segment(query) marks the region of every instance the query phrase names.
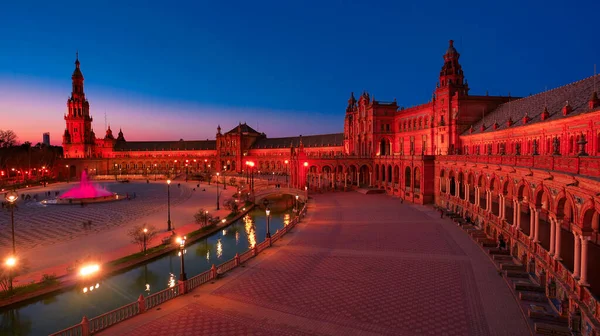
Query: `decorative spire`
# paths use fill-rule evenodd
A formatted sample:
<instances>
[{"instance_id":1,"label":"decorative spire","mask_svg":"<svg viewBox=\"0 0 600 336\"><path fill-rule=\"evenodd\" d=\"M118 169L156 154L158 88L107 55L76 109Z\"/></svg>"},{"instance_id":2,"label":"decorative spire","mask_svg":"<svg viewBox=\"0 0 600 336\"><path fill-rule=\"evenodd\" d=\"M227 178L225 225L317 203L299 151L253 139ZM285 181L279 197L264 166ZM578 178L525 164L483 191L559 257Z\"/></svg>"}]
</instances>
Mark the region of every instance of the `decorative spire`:
<instances>
[{"instance_id":1,"label":"decorative spire","mask_svg":"<svg viewBox=\"0 0 600 336\"><path fill-rule=\"evenodd\" d=\"M548 106L545 106L543 111L541 115L541 120L543 121L549 118L549 113L547 107Z\"/></svg>"},{"instance_id":2,"label":"decorative spire","mask_svg":"<svg viewBox=\"0 0 600 336\"><path fill-rule=\"evenodd\" d=\"M526 124L532 119L528 116L528 112L526 112L524 116L522 121L524 125L525 124Z\"/></svg>"},{"instance_id":3,"label":"decorative spire","mask_svg":"<svg viewBox=\"0 0 600 336\"><path fill-rule=\"evenodd\" d=\"M509 116L509 119L507 121L507 126L509 127L513 125L514 123L511 116Z\"/></svg>"},{"instance_id":4,"label":"decorative spire","mask_svg":"<svg viewBox=\"0 0 600 336\"><path fill-rule=\"evenodd\" d=\"M499 125L496 120L495 120L493 124L493 129L496 130L499 128Z\"/></svg>"},{"instance_id":5,"label":"decorative spire","mask_svg":"<svg viewBox=\"0 0 600 336\"><path fill-rule=\"evenodd\" d=\"M562 111L564 116L567 116L571 111L572 113L572 107L570 105L568 100L567 100L564 107L563 107Z\"/></svg>"}]
</instances>

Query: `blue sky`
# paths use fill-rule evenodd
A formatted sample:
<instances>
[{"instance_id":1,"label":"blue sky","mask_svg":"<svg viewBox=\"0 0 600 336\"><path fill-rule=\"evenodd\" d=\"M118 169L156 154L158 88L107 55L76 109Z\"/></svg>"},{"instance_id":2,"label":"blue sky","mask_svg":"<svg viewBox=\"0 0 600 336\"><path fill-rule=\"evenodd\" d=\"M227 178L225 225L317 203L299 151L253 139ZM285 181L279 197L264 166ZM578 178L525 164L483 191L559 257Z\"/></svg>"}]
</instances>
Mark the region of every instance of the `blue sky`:
<instances>
[{"instance_id":1,"label":"blue sky","mask_svg":"<svg viewBox=\"0 0 600 336\"><path fill-rule=\"evenodd\" d=\"M79 53L97 136L104 132L104 112L113 129L121 126L128 140L213 139L218 123L226 130L245 121L271 137L338 132L343 131L343 116L349 92L367 90L378 100L398 100L400 105L409 106L425 102L431 97L449 39L454 39L472 94L498 94L527 95L593 75L593 63L600 63L600 45L595 21L600 10L599 2L529 1L523 2L439 1L417 2L385 1L197 1L193 2L159 1L39 1L3 3L0 7L0 28L3 44L0 57L0 129L14 129L22 141L40 142L42 132L51 131L53 143L60 143L75 52Z\"/></svg>"}]
</instances>

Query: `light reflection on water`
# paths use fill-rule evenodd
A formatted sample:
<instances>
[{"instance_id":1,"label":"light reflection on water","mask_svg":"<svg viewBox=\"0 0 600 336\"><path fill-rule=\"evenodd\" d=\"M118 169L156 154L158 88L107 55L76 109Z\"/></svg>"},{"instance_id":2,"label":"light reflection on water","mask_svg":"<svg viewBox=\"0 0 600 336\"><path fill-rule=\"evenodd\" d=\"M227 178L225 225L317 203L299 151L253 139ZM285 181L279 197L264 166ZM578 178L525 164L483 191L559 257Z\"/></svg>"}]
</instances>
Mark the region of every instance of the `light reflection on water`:
<instances>
[{"instance_id":1,"label":"light reflection on water","mask_svg":"<svg viewBox=\"0 0 600 336\"><path fill-rule=\"evenodd\" d=\"M119 274L99 280L100 288L94 288L92 295L82 293L83 286L79 286L65 292L58 293L13 309L0 311L0 335L44 335L58 331L79 323L84 315L91 318L133 302L141 295L147 296L176 285L178 281L176 275L180 270L179 250ZM208 270L212 267L233 258L237 254L241 254L264 240L266 232L266 222L264 210L255 210L239 221L226 228L225 232L220 230L210 236L190 244L187 249L196 253L187 253L185 259L185 268L189 278ZM272 213L270 224L272 230L277 230L289 224L289 214L283 213Z\"/></svg>"}]
</instances>

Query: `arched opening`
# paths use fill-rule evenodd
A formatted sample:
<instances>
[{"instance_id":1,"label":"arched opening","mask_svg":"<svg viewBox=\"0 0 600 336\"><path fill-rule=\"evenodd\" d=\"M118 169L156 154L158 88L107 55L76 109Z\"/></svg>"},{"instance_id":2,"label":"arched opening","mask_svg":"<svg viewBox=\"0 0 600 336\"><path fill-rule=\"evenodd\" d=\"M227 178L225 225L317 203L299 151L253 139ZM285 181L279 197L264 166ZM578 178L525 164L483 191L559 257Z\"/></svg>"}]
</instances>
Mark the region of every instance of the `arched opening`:
<instances>
[{"instance_id":1,"label":"arched opening","mask_svg":"<svg viewBox=\"0 0 600 336\"><path fill-rule=\"evenodd\" d=\"M530 227L531 213L529 205L529 199L530 201L529 192L529 188L525 184L521 184L517 189L517 200L521 203L520 206L519 221L520 219L520 229L526 234L531 237L532 231L531 233Z\"/></svg>"},{"instance_id":2,"label":"arched opening","mask_svg":"<svg viewBox=\"0 0 600 336\"><path fill-rule=\"evenodd\" d=\"M539 227L538 232L538 237L540 244L546 251L550 251L550 242L551 228L549 216L550 210L551 199L547 192L543 189L540 189L536 195L535 201L536 207L540 207L540 211L538 219L538 223Z\"/></svg>"},{"instance_id":3,"label":"arched opening","mask_svg":"<svg viewBox=\"0 0 600 336\"><path fill-rule=\"evenodd\" d=\"M479 206L481 209L488 210L486 200L487 200L486 189L485 178L483 173L481 173L478 178L477 187L478 185L479 195Z\"/></svg>"},{"instance_id":4,"label":"arched opening","mask_svg":"<svg viewBox=\"0 0 600 336\"><path fill-rule=\"evenodd\" d=\"M368 165L362 165L360 168L360 184L363 185L369 185L370 171L370 169Z\"/></svg>"},{"instance_id":5,"label":"arched opening","mask_svg":"<svg viewBox=\"0 0 600 336\"><path fill-rule=\"evenodd\" d=\"M380 141L379 148L379 152L381 156L384 156L391 155L391 144L389 140L385 138L382 138Z\"/></svg>"},{"instance_id":6,"label":"arched opening","mask_svg":"<svg viewBox=\"0 0 600 336\"><path fill-rule=\"evenodd\" d=\"M406 192L410 192L411 182L411 169L410 167L406 167L405 170L405 190Z\"/></svg>"},{"instance_id":7,"label":"arched opening","mask_svg":"<svg viewBox=\"0 0 600 336\"><path fill-rule=\"evenodd\" d=\"M421 180L421 176L419 167L416 167L414 171L414 192L416 195L420 195L421 190L420 189Z\"/></svg>"},{"instance_id":8,"label":"arched opening","mask_svg":"<svg viewBox=\"0 0 600 336\"><path fill-rule=\"evenodd\" d=\"M566 195L563 195L557 203L556 209L556 213L560 228L560 251L556 251L562 259L563 265L573 273L574 267L574 235L570 229L574 216L573 205Z\"/></svg>"},{"instance_id":9,"label":"arched opening","mask_svg":"<svg viewBox=\"0 0 600 336\"><path fill-rule=\"evenodd\" d=\"M392 172L392 166L390 165L388 165L387 169L387 173L388 183L392 184L392 177L393 179Z\"/></svg>"},{"instance_id":10,"label":"arched opening","mask_svg":"<svg viewBox=\"0 0 600 336\"><path fill-rule=\"evenodd\" d=\"M489 186L490 195L491 199L491 211L493 215L498 216L500 215L499 197L498 195L499 191L497 187L497 179L493 177L490 181Z\"/></svg>"},{"instance_id":11,"label":"arched opening","mask_svg":"<svg viewBox=\"0 0 600 336\"><path fill-rule=\"evenodd\" d=\"M461 172L459 172L458 177L458 184L459 192L458 192L460 199L465 199L465 191L464 184L465 186L464 178L464 174Z\"/></svg>"},{"instance_id":12,"label":"arched opening","mask_svg":"<svg viewBox=\"0 0 600 336\"><path fill-rule=\"evenodd\" d=\"M356 184L357 171L357 167L354 165L350 165L348 168L348 172L347 176L348 182L350 185Z\"/></svg>"},{"instance_id":13,"label":"arched opening","mask_svg":"<svg viewBox=\"0 0 600 336\"><path fill-rule=\"evenodd\" d=\"M455 178L454 173L452 170L449 174L450 178L449 179L449 191L451 196L456 196L456 182Z\"/></svg>"},{"instance_id":14,"label":"arched opening","mask_svg":"<svg viewBox=\"0 0 600 336\"><path fill-rule=\"evenodd\" d=\"M511 225L515 224L514 223L513 216L514 218L514 210L512 190L511 185L508 180L503 183L502 191L502 195L503 193L505 200L504 205L505 207L504 212L504 217L507 222Z\"/></svg>"},{"instance_id":15,"label":"arched opening","mask_svg":"<svg viewBox=\"0 0 600 336\"><path fill-rule=\"evenodd\" d=\"M399 166L395 165L397 166L394 166L393 177L394 188L397 189L399 188L399 181L400 177L399 170Z\"/></svg>"},{"instance_id":16,"label":"arched opening","mask_svg":"<svg viewBox=\"0 0 600 336\"><path fill-rule=\"evenodd\" d=\"M375 171L375 178L376 184L380 182L380 170L379 172L380 166L377 164L376 164L374 169Z\"/></svg>"},{"instance_id":17,"label":"arched opening","mask_svg":"<svg viewBox=\"0 0 600 336\"><path fill-rule=\"evenodd\" d=\"M469 192L469 201L471 204L475 204L475 195L476 197L475 188L474 177L472 173L469 173L467 179L468 188Z\"/></svg>"},{"instance_id":18,"label":"arched opening","mask_svg":"<svg viewBox=\"0 0 600 336\"><path fill-rule=\"evenodd\" d=\"M381 177L382 187L384 183L385 183L386 179L386 172L385 165L381 165L380 167L381 173Z\"/></svg>"},{"instance_id":19,"label":"arched opening","mask_svg":"<svg viewBox=\"0 0 600 336\"><path fill-rule=\"evenodd\" d=\"M446 183L445 171L442 169L440 172L440 189L441 193L446 193L447 188Z\"/></svg>"}]
</instances>

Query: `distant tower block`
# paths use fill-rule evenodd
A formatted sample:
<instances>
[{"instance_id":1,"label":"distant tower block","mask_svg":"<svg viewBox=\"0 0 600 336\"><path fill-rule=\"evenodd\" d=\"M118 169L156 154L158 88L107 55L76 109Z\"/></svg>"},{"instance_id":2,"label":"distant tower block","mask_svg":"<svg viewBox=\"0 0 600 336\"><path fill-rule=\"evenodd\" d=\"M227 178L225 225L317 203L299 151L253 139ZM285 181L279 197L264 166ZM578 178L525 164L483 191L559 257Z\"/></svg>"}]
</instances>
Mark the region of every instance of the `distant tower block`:
<instances>
[{"instance_id":1,"label":"distant tower block","mask_svg":"<svg viewBox=\"0 0 600 336\"><path fill-rule=\"evenodd\" d=\"M50 146L50 134L49 132L45 132L44 134L43 132L43 144L47 146Z\"/></svg>"}]
</instances>

